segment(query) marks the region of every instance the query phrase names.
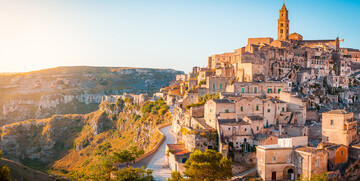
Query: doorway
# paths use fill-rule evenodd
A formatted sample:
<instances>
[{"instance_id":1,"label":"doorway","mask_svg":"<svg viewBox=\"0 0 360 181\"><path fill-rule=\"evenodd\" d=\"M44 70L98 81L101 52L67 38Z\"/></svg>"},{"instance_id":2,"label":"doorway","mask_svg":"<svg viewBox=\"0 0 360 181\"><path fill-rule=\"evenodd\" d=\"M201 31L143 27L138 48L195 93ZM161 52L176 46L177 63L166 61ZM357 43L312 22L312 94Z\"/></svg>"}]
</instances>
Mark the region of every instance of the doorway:
<instances>
[{"instance_id":1,"label":"doorway","mask_svg":"<svg viewBox=\"0 0 360 181\"><path fill-rule=\"evenodd\" d=\"M287 179L290 180L294 180L295 179L294 176L295 176L294 171L293 169L289 169L287 175Z\"/></svg>"},{"instance_id":2,"label":"doorway","mask_svg":"<svg viewBox=\"0 0 360 181\"><path fill-rule=\"evenodd\" d=\"M272 172L272 180L276 180L276 172Z\"/></svg>"}]
</instances>

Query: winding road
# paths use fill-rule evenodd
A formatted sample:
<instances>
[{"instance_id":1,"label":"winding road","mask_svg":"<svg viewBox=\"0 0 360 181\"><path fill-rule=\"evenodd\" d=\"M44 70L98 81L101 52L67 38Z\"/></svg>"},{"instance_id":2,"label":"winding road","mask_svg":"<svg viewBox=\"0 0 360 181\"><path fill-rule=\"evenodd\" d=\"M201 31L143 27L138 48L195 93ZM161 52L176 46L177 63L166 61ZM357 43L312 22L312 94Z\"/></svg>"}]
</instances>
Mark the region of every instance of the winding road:
<instances>
[{"instance_id":1,"label":"winding road","mask_svg":"<svg viewBox=\"0 0 360 181\"><path fill-rule=\"evenodd\" d=\"M174 135L172 133L171 135L170 129L173 127L170 125L159 130L165 135L166 139L155 154L153 158L151 160L147 167L148 168L152 170L153 170L153 175L155 180L163 181L162 180L166 181L167 179L171 177L171 170L166 163L166 159L165 152L166 144L174 144L176 143L176 139Z\"/></svg>"},{"instance_id":2,"label":"winding road","mask_svg":"<svg viewBox=\"0 0 360 181\"><path fill-rule=\"evenodd\" d=\"M137 163L135 163L134 167L138 167L145 166L149 169L153 170L152 174L155 180L160 181L166 181L168 177L169 179L171 176L171 169L167 166L165 152L166 144L175 144L176 142L176 138L170 131L172 127L171 125L160 129L160 131L164 134L166 138L165 140L156 152L152 155L151 155Z\"/></svg>"}]
</instances>

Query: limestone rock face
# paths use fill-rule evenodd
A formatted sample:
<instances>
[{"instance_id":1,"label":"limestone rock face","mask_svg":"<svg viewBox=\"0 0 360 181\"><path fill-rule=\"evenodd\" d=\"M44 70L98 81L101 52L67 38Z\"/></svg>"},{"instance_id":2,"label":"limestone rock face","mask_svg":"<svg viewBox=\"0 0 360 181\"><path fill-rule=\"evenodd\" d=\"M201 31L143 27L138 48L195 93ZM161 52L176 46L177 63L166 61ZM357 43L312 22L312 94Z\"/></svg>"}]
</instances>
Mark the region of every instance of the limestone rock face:
<instances>
[{"instance_id":1,"label":"limestone rock face","mask_svg":"<svg viewBox=\"0 0 360 181\"><path fill-rule=\"evenodd\" d=\"M55 115L52 117L47 119L37 120L32 119L32 120L23 121L1 127L1 136L0 147L3 151L3 155L15 161L20 161L26 158L35 159L46 161L53 156L53 153L67 148L73 146L70 145L71 137L77 134L76 129L80 128L85 125L83 115Z\"/></svg>"}]
</instances>

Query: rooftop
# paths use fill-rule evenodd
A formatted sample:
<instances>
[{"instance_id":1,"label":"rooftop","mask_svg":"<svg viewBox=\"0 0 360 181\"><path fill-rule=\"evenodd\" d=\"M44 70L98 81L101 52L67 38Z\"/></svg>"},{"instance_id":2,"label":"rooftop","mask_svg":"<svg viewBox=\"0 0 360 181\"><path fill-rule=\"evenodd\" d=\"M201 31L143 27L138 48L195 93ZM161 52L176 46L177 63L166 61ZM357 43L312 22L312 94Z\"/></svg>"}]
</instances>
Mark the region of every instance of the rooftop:
<instances>
[{"instance_id":1,"label":"rooftop","mask_svg":"<svg viewBox=\"0 0 360 181\"><path fill-rule=\"evenodd\" d=\"M313 153L317 151L318 151L318 149L314 147L310 147L306 146L307 147L302 147L296 148L297 151L308 152L309 153Z\"/></svg>"},{"instance_id":2,"label":"rooftop","mask_svg":"<svg viewBox=\"0 0 360 181\"><path fill-rule=\"evenodd\" d=\"M347 114L349 113L345 110L343 109L339 109L335 110L332 110L328 112L325 113L332 114Z\"/></svg>"},{"instance_id":3,"label":"rooftop","mask_svg":"<svg viewBox=\"0 0 360 181\"><path fill-rule=\"evenodd\" d=\"M238 120L234 119L220 119L218 120L219 124L226 125L250 125L250 124L246 122L241 119L236 119Z\"/></svg>"},{"instance_id":4,"label":"rooftop","mask_svg":"<svg viewBox=\"0 0 360 181\"><path fill-rule=\"evenodd\" d=\"M262 120L264 119L260 116L246 116L251 120Z\"/></svg>"},{"instance_id":5,"label":"rooftop","mask_svg":"<svg viewBox=\"0 0 360 181\"><path fill-rule=\"evenodd\" d=\"M277 144L272 144L274 145L261 145L257 146L260 148L267 149L292 149L292 147L281 147L281 146Z\"/></svg>"},{"instance_id":6,"label":"rooftop","mask_svg":"<svg viewBox=\"0 0 360 181\"><path fill-rule=\"evenodd\" d=\"M214 99L212 100L216 103L233 103L231 104L235 103L231 101L232 100L226 99Z\"/></svg>"},{"instance_id":7,"label":"rooftop","mask_svg":"<svg viewBox=\"0 0 360 181\"><path fill-rule=\"evenodd\" d=\"M268 99L274 103L285 103L287 102L274 98L273 98Z\"/></svg>"},{"instance_id":8,"label":"rooftop","mask_svg":"<svg viewBox=\"0 0 360 181\"><path fill-rule=\"evenodd\" d=\"M167 144L167 145L171 151L169 151L175 155L179 155L191 152L186 149L184 144Z\"/></svg>"}]
</instances>

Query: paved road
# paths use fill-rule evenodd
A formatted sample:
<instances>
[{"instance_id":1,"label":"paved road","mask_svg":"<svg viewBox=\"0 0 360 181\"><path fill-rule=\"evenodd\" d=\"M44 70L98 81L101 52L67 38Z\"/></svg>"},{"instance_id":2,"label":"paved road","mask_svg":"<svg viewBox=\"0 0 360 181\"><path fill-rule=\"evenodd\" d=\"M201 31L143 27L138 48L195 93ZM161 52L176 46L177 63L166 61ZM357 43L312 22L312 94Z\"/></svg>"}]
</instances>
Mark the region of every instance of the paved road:
<instances>
[{"instance_id":1,"label":"paved road","mask_svg":"<svg viewBox=\"0 0 360 181\"><path fill-rule=\"evenodd\" d=\"M166 137L166 139L152 158L146 167L153 170L153 175L155 180L164 181L171 177L171 169L167 166L165 162L166 160L165 156L165 152L166 144L175 144L176 142L176 138L170 132L170 130L172 126L171 125L160 129L161 133L162 131Z\"/></svg>"}]
</instances>

